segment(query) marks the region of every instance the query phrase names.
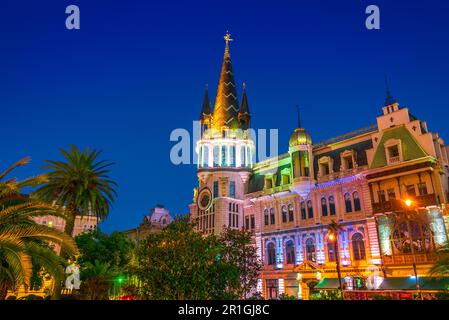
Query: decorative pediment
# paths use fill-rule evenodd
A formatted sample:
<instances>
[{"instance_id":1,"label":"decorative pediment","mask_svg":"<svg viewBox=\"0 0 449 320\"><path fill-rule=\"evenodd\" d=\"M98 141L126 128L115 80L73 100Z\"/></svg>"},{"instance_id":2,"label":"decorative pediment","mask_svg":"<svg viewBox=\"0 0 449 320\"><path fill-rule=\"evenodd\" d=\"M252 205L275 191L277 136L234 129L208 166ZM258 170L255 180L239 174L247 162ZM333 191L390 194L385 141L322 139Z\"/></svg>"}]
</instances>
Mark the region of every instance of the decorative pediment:
<instances>
[{"instance_id":1,"label":"decorative pediment","mask_svg":"<svg viewBox=\"0 0 449 320\"><path fill-rule=\"evenodd\" d=\"M295 272L308 271L316 271L320 270L320 269L319 265L307 260L306 260L295 268L294 270Z\"/></svg>"}]
</instances>

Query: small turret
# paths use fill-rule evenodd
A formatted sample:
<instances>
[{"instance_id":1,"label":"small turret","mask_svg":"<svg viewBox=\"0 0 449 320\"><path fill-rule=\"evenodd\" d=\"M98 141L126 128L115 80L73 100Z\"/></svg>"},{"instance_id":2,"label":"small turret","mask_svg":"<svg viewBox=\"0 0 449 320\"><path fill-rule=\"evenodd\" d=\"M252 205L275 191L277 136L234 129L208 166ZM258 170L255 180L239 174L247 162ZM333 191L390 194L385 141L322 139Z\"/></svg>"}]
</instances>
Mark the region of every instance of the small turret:
<instances>
[{"instance_id":1,"label":"small turret","mask_svg":"<svg viewBox=\"0 0 449 320\"><path fill-rule=\"evenodd\" d=\"M203 130L211 127L212 119L212 115L210 101L208 94L208 86L206 85L204 97L200 116L200 121L203 127Z\"/></svg>"},{"instance_id":2,"label":"small turret","mask_svg":"<svg viewBox=\"0 0 449 320\"><path fill-rule=\"evenodd\" d=\"M243 130L247 130L249 128L250 124L251 117L250 114L248 101L246 93L246 85L247 84L243 83L243 92L241 105L239 110L238 119L240 124L240 128Z\"/></svg>"}]
</instances>

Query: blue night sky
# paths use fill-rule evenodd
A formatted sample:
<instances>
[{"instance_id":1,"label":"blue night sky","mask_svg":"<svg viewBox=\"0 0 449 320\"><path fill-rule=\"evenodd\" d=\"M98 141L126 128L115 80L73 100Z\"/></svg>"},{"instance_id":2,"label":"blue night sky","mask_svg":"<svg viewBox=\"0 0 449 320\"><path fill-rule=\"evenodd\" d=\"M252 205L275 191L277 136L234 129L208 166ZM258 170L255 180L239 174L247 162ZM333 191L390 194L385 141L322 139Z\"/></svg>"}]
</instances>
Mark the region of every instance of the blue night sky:
<instances>
[{"instance_id":1,"label":"blue night sky","mask_svg":"<svg viewBox=\"0 0 449 320\"><path fill-rule=\"evenodd\" d=\"M104 158L114 161L112 176L119 184L118 197L109 217L101 226L104 231L121 230L137 226L149 209L158 203L165 204L172 213L187 213L196 181L196 165L176 166L170 163L169 152L174 143L169 140L170 132L177 127L192 130L192 120L198 119L205 84L209 83L211 98L214 98L224 49L223 35L228 29L235 41L230 44L236 83L246 82L254 128L278 128L280 132L280 153L287 150L288 138L296 124L295 104L301 104L303 123L315 142L375 123L385 96L383 76L387 72L394 97L404 106L409 106L413 114L428 122L429 129L449 140L447 121L449 101L449 53L447 12L449 5L448 1L388 1L374 0L368 1L267 1L263 0L217 1L104 1L19 1L2 0L0 26L0 93L2 150L0 154L1 170L27 154L32 157L32 164L15 172L19 178L40 173L45 159L61 159L58 148L75 144L81 148L88 146L102 150ZM65 29L65 6L77 4L81 12L81 30L71 31ZM365 7L377 3L381 12L381 30L366 30L365 25Z\"/></svg>"}]
</instances>

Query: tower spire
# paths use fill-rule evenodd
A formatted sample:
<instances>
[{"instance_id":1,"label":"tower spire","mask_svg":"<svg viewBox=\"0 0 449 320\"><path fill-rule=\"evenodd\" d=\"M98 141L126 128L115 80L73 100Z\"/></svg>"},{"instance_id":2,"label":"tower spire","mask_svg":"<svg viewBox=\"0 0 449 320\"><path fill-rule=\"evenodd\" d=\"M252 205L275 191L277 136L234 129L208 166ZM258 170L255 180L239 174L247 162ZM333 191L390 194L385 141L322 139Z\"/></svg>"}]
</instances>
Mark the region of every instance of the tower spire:
<instances>
[{"instance_id":1,"label":"tower spire","mask_svg":"<svg viewBox=\"0 0 449 320\"><path fill-rule=\"evenodd\" d=\"M384 106L388 106L397 103L397 102L393 97L391 93L391 91L388 82L387 75L385 74L384 76L386 92L386 97L384 102Z\"/></svg>"},{"instance_id":2,"label":"tower spire","mask_svg":"<svg viewBox=\"0 0 449 320\"><path fill-rule=\"evenodd\" d=\"M248 100L246 92L246 85L244 82L242 86L243 88L242 101L240 107L238 115L238 119L240 123L240 128L244 130L248 129L250 124L250 117L251 119L249 108Z\"/></svg>"},{"instance_id":3,"label":"tower spire","mask_svg":"<svg viewBox=\"0 0 449 320\"><path fill-rule=\"evenodd\" d=\"M200 116L200 120L203 120L205 116L210 116L211 114L210 100L208 94L208 86L207 83L205 86L205 90L203 102Z\"/></svg>"},{"instance_id":4,"label":"tower spire","mask_svg":"<svg viewBox=\"0 0 449 320\"><path fill-rule=\"evenodd\" d=\"M213 116L213 128L219 130L226 128L234 128L238 127L238 110L239 104L238 104L236 88L233 73L229 49L229 42L233 41L228 31L224 37L226 43L222 67L220 75L214 107Z\"/></svg>"},{"instance_id":5,"label":"tower spire","mask_svg":"<svg viewBox=\"0 0 449 320\"><path fill-rule=\"evenodd\" d=\"M296 105L297 113L297 124L298 128L301 128L301 120L300 113L300 109L299 105Z\"/></svg>"}]
</instances>

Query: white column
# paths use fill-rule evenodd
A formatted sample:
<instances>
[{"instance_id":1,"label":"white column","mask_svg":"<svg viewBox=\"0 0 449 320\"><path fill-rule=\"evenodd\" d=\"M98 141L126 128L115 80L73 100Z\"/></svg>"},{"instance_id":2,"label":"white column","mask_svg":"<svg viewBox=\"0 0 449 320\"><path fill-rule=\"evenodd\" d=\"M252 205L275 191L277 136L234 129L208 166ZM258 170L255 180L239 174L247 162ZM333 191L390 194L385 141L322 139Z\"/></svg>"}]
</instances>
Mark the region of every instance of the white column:
<instances>
[{"instance_id":1,"label":"white column","mask_svg":"<svg viewBox=\"0 0 449 320\"><path fill-rule=\"evenodd\" d=\"M236 144L235 151L235 163L236 167L241 167L241 146L240 144Z\"/></svg>"},{"instance_id":2,"label":"white column","mask_svg":"<svg viewBox=\"0 0 449 320\"><path fill-rule=\"evenodd\" d=\"M208 144L208 150L209 156L208 160L209 164L209 167L213 167L213 146L212 144Z\"/></svg>"}]
</instances>

